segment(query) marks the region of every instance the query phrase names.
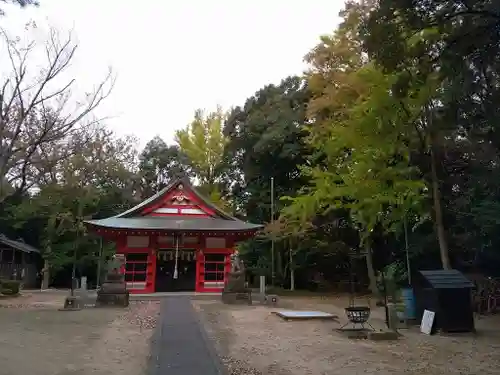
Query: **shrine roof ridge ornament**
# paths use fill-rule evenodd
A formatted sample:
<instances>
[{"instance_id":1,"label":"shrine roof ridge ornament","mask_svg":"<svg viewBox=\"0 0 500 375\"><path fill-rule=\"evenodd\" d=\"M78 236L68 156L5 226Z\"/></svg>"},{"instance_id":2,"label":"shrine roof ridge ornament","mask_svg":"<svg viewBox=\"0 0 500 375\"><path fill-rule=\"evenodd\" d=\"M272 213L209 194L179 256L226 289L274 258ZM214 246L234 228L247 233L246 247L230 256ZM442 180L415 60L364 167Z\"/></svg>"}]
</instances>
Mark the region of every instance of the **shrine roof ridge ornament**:
<instances>
[{"instance_id":1,"label":"shrine roof ridge ornament","mask_svg":"<svg viewBox=\"0 0 500 375\"><path fill-rule=\"evenodd\" d=\"M86 224L109 229L130 229L134 230L141 229L148 230L215 231L256 231L263 228L264 225L245 222L225 212L212 203L204 196L193 187L187 178L180 178L175 180L156 194L128 210L120 214L100 220L91 220L85 221ZM160 202L175 188L182 192L188 191L195 196L207 207L216 215L209 217L199 217L159 216L142 216L142 212L146 209Z\"/></svg>"},{"instance_id":2,"label":"shrine roof ridge ornament","mask_svg":"<svg viewBox=\"0 0 500 375\"><path fill-rule=\"evenodd\" d=\"M216 213L216 215L223 219L230 220L240 220L225 212L212 203L209 199L199 192L190 182L188 178L179 178L174 180L161 190L149 198L128 210L120 214L113 216L119 218L131 217L140 215L141 211L163 199L169 192L177 188L180 192L189 191L198 197L203 204Z\"/></svg>"}]
</instances>

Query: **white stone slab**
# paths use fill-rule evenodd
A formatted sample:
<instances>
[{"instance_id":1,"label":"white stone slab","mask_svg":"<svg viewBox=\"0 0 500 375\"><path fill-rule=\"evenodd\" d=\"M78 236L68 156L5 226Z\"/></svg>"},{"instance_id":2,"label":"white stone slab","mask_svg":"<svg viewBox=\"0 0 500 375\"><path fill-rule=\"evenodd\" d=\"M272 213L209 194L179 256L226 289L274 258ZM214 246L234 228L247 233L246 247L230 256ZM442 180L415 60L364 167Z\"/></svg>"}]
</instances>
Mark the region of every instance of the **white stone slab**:
<instances>
[{"instance_id":1,"label":"white stone slab","mask_svg":"<svg viewBox=\"0 0 500 375\"><path fill-rule=\"evenodd\" d=\"M420 331L425 334L430 335L431 335L433 326L434 324L435 316L435 312L427 310L424 310L424 312L421 323Z\"/></svg>"},{"instance_id":2,"label":"white stone slab","mask_svg":"<svg viewBox=\"0 0 500 375\"><path fill-rule=\"evenodd\" d=\"M334 319L338 318L338 317L330 313L319 311L303 311L285 310L275 312L275 314L279 316L284 319L288 319L290 320L297 319L295 320L304 319Z\"/></svg>"}]
</instances>

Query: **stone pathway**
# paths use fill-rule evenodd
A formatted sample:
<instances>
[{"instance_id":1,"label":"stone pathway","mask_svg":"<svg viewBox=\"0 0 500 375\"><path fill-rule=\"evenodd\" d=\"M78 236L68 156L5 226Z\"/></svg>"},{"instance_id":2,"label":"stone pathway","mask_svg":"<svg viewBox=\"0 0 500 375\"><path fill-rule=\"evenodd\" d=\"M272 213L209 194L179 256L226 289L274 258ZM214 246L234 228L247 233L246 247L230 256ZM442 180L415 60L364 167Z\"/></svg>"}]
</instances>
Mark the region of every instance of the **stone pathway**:
<instances>
[{"instance_id":1,"label":"stone pathway","mask_svg":"<svg viewBox=\"0 0 500 375\"><path fill-rule=\"evenodd\" d=\"M183 296L181 297L167 297L162 300L160 317L153 340L151 358L150 375L202 375L223 375L222 365L216 353L213 345L210 341L192 305L189 297Z\"/></svg>"}]
</instances>

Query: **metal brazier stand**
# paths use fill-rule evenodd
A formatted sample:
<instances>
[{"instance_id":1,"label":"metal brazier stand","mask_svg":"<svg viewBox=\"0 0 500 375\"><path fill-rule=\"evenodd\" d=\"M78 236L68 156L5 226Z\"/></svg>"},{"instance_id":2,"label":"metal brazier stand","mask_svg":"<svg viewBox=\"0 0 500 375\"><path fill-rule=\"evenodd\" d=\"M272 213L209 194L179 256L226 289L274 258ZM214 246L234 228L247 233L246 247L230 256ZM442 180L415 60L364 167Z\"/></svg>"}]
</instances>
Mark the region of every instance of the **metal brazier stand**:
<instances>
[{"instance_id":1,"label":"metal brazier stand","mask_svg":"<svg viewBox=\"0 0 500 375\"><path fill-rule=\"evenodd\" d=\"M349 307L345 307L345 311L348 322L338 329L340 330L347 331L364 331L368 328L365 325L369 326L371 330L375 330L371 324L368 321L370 317L371 310L369 306L357 306L355 302L355 293L356 295L355 285L353 265L353 259L357 259L364 256L358 252L360 251L350 251L350 259L349 272L350 278L349 282L350 284ZM350 327L346 326L350 325Z\"/></svg>"},{"instance_id":2,"label":"metal brazier stand","mask_svg":"<svg viewBox=\"0 0 500 375\"><path fill-rule=\"evenodd\" d=\"M351 324L352 326L351 330L362 330L366 329L365 324L369 326L373 331L374 329L368 321L371 312L370 307L366 306L351 306L344 309L349 322L342 326L340 329L344 329L347 325ZM359 328L356 326L360 326Z\"/></svg>"}]
</instances>

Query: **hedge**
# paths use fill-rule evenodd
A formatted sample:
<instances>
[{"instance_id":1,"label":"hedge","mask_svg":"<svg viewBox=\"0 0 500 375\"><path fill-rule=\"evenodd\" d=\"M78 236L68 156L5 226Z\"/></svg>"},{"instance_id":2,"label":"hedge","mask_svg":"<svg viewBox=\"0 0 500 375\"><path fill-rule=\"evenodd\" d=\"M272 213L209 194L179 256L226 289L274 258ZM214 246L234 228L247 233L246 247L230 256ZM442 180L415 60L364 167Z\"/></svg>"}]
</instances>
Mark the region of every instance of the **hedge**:
<instances>
[{"instance_id":1,"label":"hedge","mask_svg":"<svg viewBox=\"0 0 500 375\"><path fill-rule=\"evenodd\" d=\"M0 292L5 295L15 295L19 294L21 282L20 281L14 280L1 280L0 283Z\"/></svg>"}]
</instances>

